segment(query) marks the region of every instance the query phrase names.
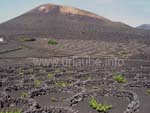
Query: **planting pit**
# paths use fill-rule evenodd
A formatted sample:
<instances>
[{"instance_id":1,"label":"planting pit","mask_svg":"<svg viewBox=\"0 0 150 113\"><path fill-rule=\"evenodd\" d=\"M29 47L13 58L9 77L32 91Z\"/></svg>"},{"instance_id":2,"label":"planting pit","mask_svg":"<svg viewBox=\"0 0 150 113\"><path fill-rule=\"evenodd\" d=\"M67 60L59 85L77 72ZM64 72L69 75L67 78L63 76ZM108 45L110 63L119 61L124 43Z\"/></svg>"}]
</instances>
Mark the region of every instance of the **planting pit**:
<instances>
[{"instance_id":1,"label":"planting pit","mask_svg":"<svg viewBox=\"0 0 150 113\"><path fill-rule=\"evenodd\" d=\"M40 106L45 107L43 106L49 107L53 106L54 107L69 107L69 98L73 97L71 96L73 95L69 93L55 92L56 93L52 93L39 96L34 97L34 99L38 102Z\"/></svg>"},{"instance_id":2,"label":"planting pit","mask_svg":"<svg viewBox=\"0 0 150 113\"><path fill-rule=\"evenodd\" d=\"M108 105L112 105L112 109L109 110L109 113L123 113L123 112L126 108L129 102L127 99L128 98L120 98L113 96L96 96L98 97L94 97L99 103ZM92 108L89 103L92 98L93 97L89 97L80 102L76 105L73 107L79 111L79 113L98 113L98 111Z\"/></svg>"}]
</instances>

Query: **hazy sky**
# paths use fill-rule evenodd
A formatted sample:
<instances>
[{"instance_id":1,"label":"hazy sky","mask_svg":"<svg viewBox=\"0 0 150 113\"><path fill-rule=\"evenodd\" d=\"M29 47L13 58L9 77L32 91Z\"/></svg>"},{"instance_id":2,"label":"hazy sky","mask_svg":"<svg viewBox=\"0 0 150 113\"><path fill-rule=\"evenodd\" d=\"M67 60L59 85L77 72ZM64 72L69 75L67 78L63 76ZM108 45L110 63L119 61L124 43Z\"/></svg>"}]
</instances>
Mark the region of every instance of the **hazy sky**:
<instances>
[{"instance_id":1,"label":"hazy sky","mask_svg":"<svg viewBox=\"0 0 150 113\"><path fill-rule=\"evenodd\" d=\"M49 3L64 5L71 6L90 11L114 21L119 21L123 22L132 26L137 26L141 24L150 24L150 0L1 0L0 3L0 23L4 22L10 19L20 15L28 11L29 10L34 8L42 4Z\"/></svg>"}]
</instances>

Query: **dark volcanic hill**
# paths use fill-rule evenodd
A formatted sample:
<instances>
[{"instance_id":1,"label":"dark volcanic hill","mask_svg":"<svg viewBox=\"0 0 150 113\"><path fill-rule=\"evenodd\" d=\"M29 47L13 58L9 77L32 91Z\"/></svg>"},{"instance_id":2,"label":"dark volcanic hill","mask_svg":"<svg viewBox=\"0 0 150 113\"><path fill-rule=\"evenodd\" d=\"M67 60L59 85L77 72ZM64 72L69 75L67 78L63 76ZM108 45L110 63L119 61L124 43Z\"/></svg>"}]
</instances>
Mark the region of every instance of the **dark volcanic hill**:
<instances>
[{"instance_id":1,"label":"dark volcanic hill","mask_svg":"<svg viewBox=\"0 0 150 113\"><path fill-rule=\"evenodd\" d=\"M99 38L104 39L108 39L112 40L114 38L120 39L119 38L127 40L127 38L136 38L140 37L141 38L145 37L149 37L149 35L146 31L142 30L135 29L125 24L118 22L113 22L110 20L92 13L82 10L74 8L63 6L49 4L45 4L38 7L18 17L6 22L1 24L0 27L0 34L3 35L12 35L10 36L17 35L26 35L37 36L41 35L41 36L45 35L50 36L56 38L74 38L91 39L95 39Z\"/></svg>"},{"instance_id":2,"label":"dark volcanic hill","mask_svg":"<svg viewBox=\"0 0 150 113\"><path fill-rule=\"evenodd\" d=\"M137 28L139 29L150 30L150 24L144 24L138 27Z\"/></svg>"}]
</instances>

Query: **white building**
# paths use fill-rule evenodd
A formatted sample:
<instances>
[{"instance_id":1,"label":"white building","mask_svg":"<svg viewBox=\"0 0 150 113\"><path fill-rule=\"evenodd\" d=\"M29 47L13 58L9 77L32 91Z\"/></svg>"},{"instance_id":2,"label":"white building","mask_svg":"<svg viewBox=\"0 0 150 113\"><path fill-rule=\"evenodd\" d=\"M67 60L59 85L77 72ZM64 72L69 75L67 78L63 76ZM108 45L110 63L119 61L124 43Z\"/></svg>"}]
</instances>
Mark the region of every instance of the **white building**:
<instances>
[{"instance_id":1,"label":"white building","mask_svg":"<svg viewBox=\"0 0 150 113\"><path fill-rule=\"evenodd\" d=\"M4 42L4 38L0 37L0 43Z\"/></svg>"}]
</instances>

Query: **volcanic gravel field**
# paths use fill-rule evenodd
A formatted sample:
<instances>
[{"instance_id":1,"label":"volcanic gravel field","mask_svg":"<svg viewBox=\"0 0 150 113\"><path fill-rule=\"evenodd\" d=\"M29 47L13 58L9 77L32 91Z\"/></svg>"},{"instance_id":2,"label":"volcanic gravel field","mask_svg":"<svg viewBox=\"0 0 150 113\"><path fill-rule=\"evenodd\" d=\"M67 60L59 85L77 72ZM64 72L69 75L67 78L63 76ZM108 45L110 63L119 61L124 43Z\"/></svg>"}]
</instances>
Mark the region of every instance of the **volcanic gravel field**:
<instances>
[{"instance_id":1,"label":"volcanic gravel field","mask_svg":"<svg viewBox=\"0 0 150 113\"><path fill-rule=\"evenodd\" d=\"M109 113L149 113L149 103L150 97L149 93L150 85L149 77L150 69L149 71L150 66L148 61L144 60L125 60L123 65L118 66L114 67L108 66L109 67L93 66L95 67L86 66L76 67L72 66L68 67L60 65L55 67L49 66L36 66L32 64L26 63L19 64L15 63L11 66L4 64L0 67L0 107L1 111L12 111L16 109L20 109L24 113L97 113L97 111L91 108L89 104L90 100L94 97L98 102L114 106L109 111ZM118 74L123 75L127 79L128 83L118 83L113 77Z\"/></svg>"}]
</instances>

